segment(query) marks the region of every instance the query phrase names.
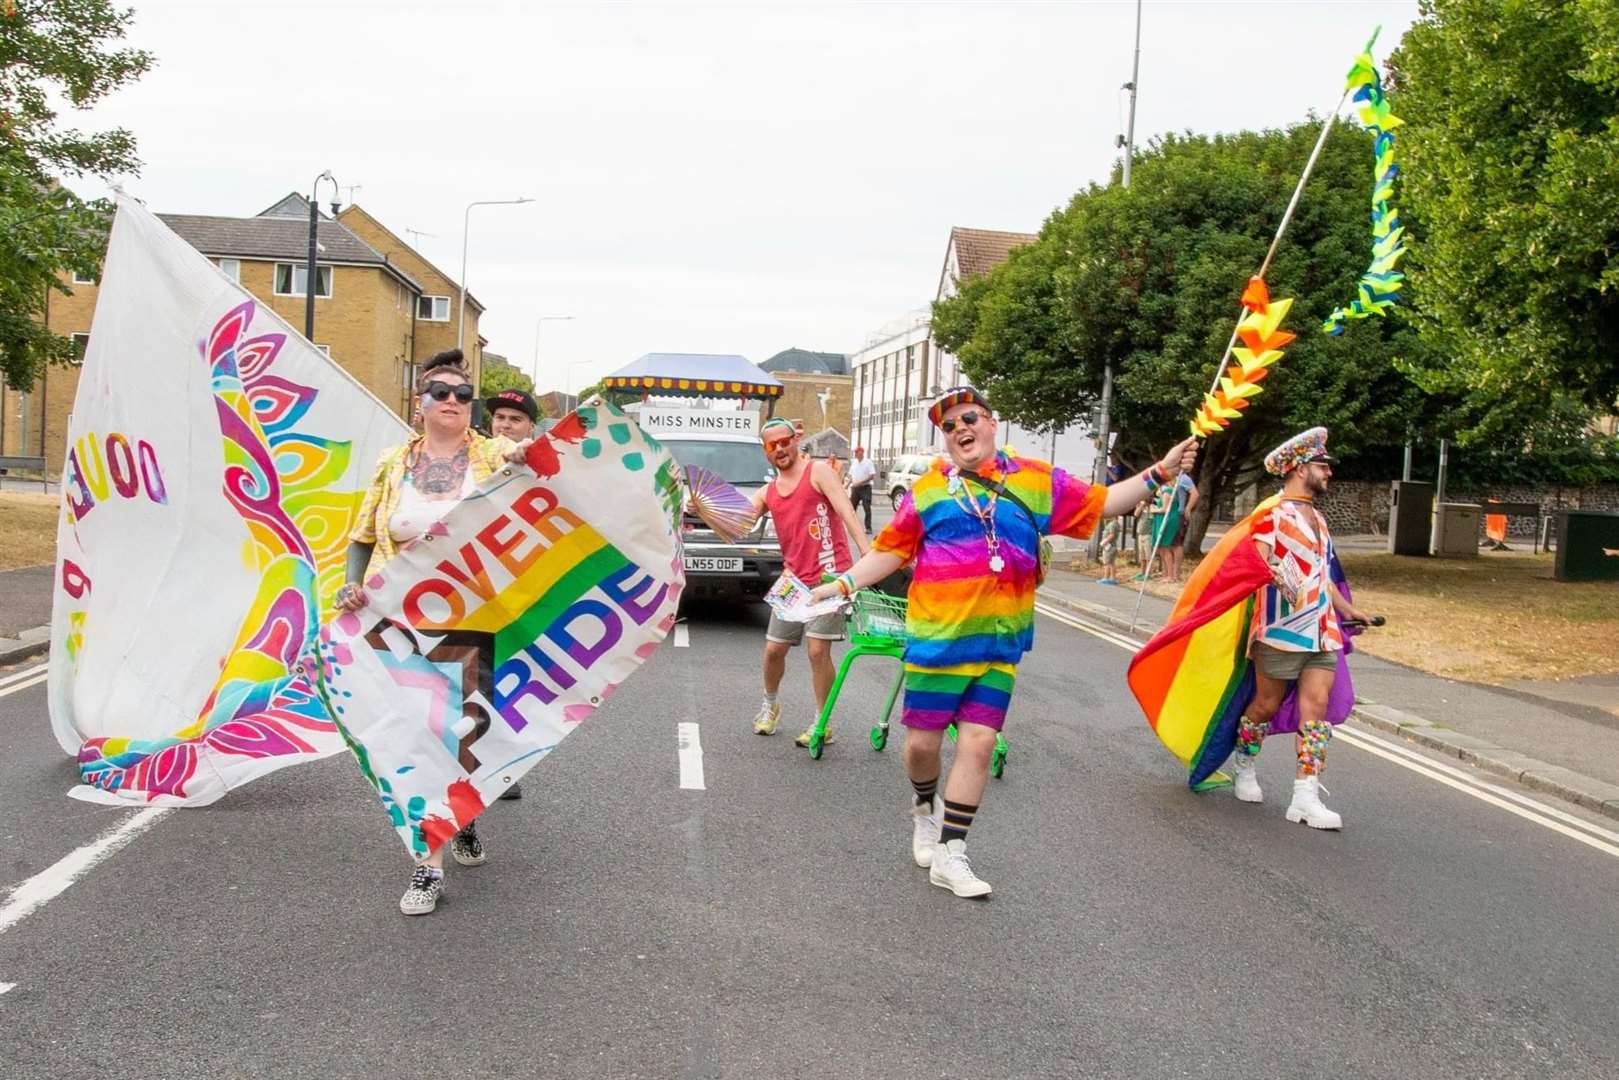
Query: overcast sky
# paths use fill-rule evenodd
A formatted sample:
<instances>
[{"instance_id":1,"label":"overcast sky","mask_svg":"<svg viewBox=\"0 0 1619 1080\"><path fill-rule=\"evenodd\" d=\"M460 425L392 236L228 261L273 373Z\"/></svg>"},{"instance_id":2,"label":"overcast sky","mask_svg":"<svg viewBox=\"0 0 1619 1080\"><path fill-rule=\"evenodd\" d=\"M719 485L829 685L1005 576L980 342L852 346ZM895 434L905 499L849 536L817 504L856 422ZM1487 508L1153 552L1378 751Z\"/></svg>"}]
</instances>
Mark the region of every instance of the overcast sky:
<instances>
[{"instance_id":1,"label":"overcast sky","mask_svg":"<svg viewBox=\"0 0 1619 1080\"><path fill-rule=\"evenodd\" d=\"M96 109L86 126L125 125L137 135L144 170L128 187L156 211L250 216L329 167L354 200L400 234L421 229L420 250L454 277L460 268L463 212L468 201L532 196L534 204L473 209L468 285L489 307L483 326L491 350L531 365L539 316L575 316L540 327L540 387L581 386L651 351L738 352L757 362L788 346L850 353L881 325L932 300L951 225L1035 232L1048 214L1115 164L1135 27L1133 2L806 4L509 4L365 2L137 2L133 41L158 55L155 70ZM1415 1L1145 2L1137 143L1168 130L1207 132L1279 126L1332 107L1354 54L1380 23L1379 60L1417 15Z\"/></svg>"}]
</instances>

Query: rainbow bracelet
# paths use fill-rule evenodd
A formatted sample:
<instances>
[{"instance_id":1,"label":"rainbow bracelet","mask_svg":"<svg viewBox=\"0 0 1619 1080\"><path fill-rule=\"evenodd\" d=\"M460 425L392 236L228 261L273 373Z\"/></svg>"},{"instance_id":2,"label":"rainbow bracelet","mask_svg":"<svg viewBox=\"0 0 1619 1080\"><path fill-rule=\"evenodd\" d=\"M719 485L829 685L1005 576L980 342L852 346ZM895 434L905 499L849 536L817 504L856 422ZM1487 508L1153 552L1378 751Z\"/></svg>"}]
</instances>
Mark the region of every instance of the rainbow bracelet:
<instances>
[{"instance_id":1,"label":"rainbow bracelet","mask_svg":"<svg viewBox=\"0 0 1619 1080\"><path fill-rule=\"evenodd\" d=\"M835 583L843 596L848 597L852 596L856 590L856 586L852 575L852 571L847 571L835 578Z\"/></svg>"}]
</instances>

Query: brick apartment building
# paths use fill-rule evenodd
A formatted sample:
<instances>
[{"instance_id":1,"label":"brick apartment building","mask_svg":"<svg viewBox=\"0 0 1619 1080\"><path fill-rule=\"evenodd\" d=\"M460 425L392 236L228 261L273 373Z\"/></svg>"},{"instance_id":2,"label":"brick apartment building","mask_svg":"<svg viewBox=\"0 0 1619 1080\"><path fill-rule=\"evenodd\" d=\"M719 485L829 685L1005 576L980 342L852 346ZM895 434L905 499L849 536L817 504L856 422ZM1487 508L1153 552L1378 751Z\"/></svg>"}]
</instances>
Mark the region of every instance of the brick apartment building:
<instances>
[{"instance_id":1,"label":"brick apartment building","mask_svg":"<svg viewBox=\"0 0 1619 1080\"><path fill-rule=\"evenodd\" d=\"M314 342L391 409L406 419L411 415L415 368L433 353L456 344L458 285L359 207L351 205L334 220L322 214L318 224ZM308 221L308 201L294 192L252 218L160 213L160 219L267 307L300 331L304 325ZM31 389L5 387L0 393L0 455L44 457L50 478L56 478L64 457L68 419L77 391L78 367L49 367ZM80 358L88 344L98 290L97 282L72 280L72 296L50 295L44 319L49 329L74 339ZM475 381L484 343L477 328L484 307L467 295L465 348Z\"/></svg>"}]
</instances>

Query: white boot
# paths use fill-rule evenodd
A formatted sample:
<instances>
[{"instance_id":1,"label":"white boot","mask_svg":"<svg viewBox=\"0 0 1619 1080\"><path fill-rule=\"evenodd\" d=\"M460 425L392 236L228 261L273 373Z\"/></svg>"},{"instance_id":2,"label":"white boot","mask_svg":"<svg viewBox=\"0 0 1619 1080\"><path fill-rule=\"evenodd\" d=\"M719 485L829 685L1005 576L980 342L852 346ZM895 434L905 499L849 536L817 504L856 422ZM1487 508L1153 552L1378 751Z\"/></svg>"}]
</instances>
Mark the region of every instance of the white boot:
<instances>
[{"instance_id":1,"label":"white boot","mask_svg":"<svg viewBox=\"0 0 1619 1080\"><path fill-rule=\"evenodd\" d=\"M1235 797L1240 801L1251 803L1263 803L1263 794L1257 778L1254 755L1238 753L1233 758L1234 789Z\"/></svg>"},{"instance_id":2,"label":"white boot","mask_svg":"<svg viewBox=\"0 0 1619 1080\"><path fill-rule=\"evenodd\" d=\"M991 885L978 877L973 871L964 850L964 842L961 838L935 844L930 865L930 882L934 885L951 890L957 897L976 898L990 895Z\"/></svg>"},{"instance_id":3,"label":"white boot","mask_svg":"<svg viewBox=\"0 0 1619 1080\"><path fill-rule=\"evenodd\" d=\"M1290 822L1302 822L1316 829L1342 829L1342 816L1325 807L1321 800L1322 789L1318 777L1313 775L1295 781L1292 801L1286 813L1286 819Z\"/></svg>"}]
</instances>

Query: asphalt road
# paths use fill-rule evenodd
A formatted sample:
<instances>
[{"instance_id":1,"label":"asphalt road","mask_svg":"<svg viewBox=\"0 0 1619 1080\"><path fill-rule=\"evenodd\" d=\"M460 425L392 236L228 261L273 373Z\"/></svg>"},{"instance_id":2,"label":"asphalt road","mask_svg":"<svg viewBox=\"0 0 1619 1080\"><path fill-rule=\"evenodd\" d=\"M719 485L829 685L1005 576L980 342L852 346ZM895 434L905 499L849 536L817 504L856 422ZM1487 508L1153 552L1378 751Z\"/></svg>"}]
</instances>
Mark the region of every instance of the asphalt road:
<instances>
[{"instance_id":1,"label":"asphalt road","mask_svg":"<svg viewBox=\"0 0 1619 1080\"><path fill-rule=\"evenodd\" d=\"M1327 782L1347 829L1328 835L1284 822L1291 746L1273 746L1260 762L1269 800L1262 808L1186 791L1177 765L1148 734L1124 687L1125 651L1044 617L1016 689L1006 778L993 783L968 848L995 895L975 903L933 887L909 859L908 791L895 744L879 755L864 740L893 669L875 658L855 666L824 759L750 733L763 619L756 611L695 611L682 648L672 643L524 782L525 800L498 804L483 819L489 864L450 872L447 895L435 915L407 920L395 908L409 872L403 851L352 763L343 757L265 777L209 809L171 812L0 936L0 1077L648 1077L1619 1077L1619 858L1348 744L1334 744ZM7 693L0 683L0 791L4 813L0 890L10 890L134 815L65 799L73 770L48 733L42 685ZM678 788L676 723L699 722L707 789ZM793 656L784 693L786 730L809 721L810 695L801 656Z\"/></svg>"}]
</instances>

